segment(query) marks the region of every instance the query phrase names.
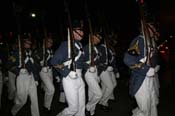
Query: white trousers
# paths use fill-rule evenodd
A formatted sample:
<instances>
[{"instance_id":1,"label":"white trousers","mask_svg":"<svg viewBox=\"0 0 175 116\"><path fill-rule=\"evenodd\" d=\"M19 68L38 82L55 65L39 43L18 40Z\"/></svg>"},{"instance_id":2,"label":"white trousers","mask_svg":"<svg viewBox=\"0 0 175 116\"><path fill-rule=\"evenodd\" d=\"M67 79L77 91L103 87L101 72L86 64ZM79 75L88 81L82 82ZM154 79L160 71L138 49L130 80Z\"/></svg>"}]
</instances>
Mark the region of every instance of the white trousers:
<instances>
[{"instance_id":1,"label":"white trousers","mask_svg":"<svg viewBox=\"0 0 175 116\"><path fill-rule=\"evenodd\" d=\"M97 102L98 103L102 96L102 92L98 82L99 78L97 74L97 71L93 73L89 72L89 68L85 74L85 79L87 83L88 87L88 101L86 105L86 108L89 112L90 110L91 115L94 115L96 106Z\"/></svg>"},{"instance_id":2,"label":"white trousers","mask_svg":"<svg viewBox=\"0 0 175 116\"><path fill-rule=\"evenodd\" d=\"M157 111L156 96L155 88L154 87L154 78L150 77L146 77L138 91L135 95L136 103L137 101L138 106L137 108L133 110L133 115L131 116L158 116Z\"/></svg>"},{"instance_id":3,"label":"white trousers","mask_svg":"<svg viewBox=\"0 0 175 116\"><path fill-rule=\"evenodd\" d=\"M61 112L56 116L85 116L85 85L82 79L81 75L81 71L79 70L76 71L79 77L75 79L72 79L68 76L63 78L62 83L63 81L63 86L66 97L67 103L68 103L68 107L67 107Z\"/></svg>"},{"instance_id":4,"label":"white trousers","mask_svg":"<svg viewBox=\"0 0 175 116\"><path fill-rule=\"evenodd\" d=\"M109 72L112 82L113 87L114 89L117 85L116 76L115 78L115 74L112 70L111 72ZM115 100L114 91L113 91L110 97L111 100Z\"/></svg>"},{"instance_id":5,"label":"white trousers","mask_svg":"<svg viewBox=\"0 0 175 116\"><path fill-rule=\"evenodd\" d=\"M22 74L17 77L16 87L17 85L17 92L15 98L15 105L13 106L11 111L13 116L15 116L17 113L23 106L26 102L27 101L27 97L29 96L31 101L31 115L34 116L40 116L39 112L38 101L37 90L35 82L33 75L34 74L28 75L30 74Z\"/></svg>"},{"instance_id":6,"label":"white trousers","mask_svg":"<svg viewBox=\"0 0 175 116\"><path fill-rule=\"evenodd\" d=\"M155 72L154 84L157 97L159 97L159 90L160 86L158 74L156 73Z\"/></svg>"},{"instance_id":7,"label":"white trousers","mask_svg":"<svg viewBox=\"0 0 175 116\"><path fill-rule=\"evenodd\" d=\"M59 98L59 102L64 103L66 103L66 97L64 92L62 91L61 90Z\"/></svg>"},{"instance_id":8,"label":"white trousers","mask_svg":"<svg viewBox=\"0 0 175 116\"><path fill-rule=\"evenodd\" d=\"M16 88L15 82L16 80L16 74L12 73L14 72L8 71L8 98L9 100L13 100L15 96Z\"/></svg>"},{"instance_id":9,"label":"white trousers","mask_svg":"<svg viewBox=\"0 0 175 116\"><path fill-rule=\"evenodd\" d=\"M102 97L99 103L102 105L107 106L108 106L108 101L110 98L113 92L114 88L112 79L111 79L109 71L103 71L100 76L101 81L102 93Z\"/></svg>"},{"instance_id":10,"label":"white trousers","mask_svg":"<svg viewBox=\"0 0 175 116\"><path fill-rule=\"evenodd\" d=\"M3 78L2 73L0 70L0 110L1 108L1 101L2 91L3 85L3 81L2 76Z\"/></svg>"},{"instance_id":11,"label":"white trousers","mask_svg":"<svg viewBox=\"0 0 175 116\"><path fill-rule=\"evenodd\" d=\"M43 85L44 83L44 89L45 93L44 100L44 107L46 107L49 111L51 106L51 105L55 91L55 88L53 82L53 74L52 69L48 69L48 70L49 71L45 72L41 70L40 73L39 72Z\"/></svg>"}]
</instances>

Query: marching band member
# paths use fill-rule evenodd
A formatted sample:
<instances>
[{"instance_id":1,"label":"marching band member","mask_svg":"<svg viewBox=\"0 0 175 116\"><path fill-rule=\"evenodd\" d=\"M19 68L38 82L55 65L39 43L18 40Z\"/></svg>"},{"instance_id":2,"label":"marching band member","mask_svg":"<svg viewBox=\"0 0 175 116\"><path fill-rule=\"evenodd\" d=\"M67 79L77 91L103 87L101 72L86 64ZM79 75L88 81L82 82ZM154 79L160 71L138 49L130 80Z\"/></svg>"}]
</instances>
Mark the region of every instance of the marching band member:
<instances>
[{"instance_id":1,"label":"marching band member","mask_svg":"<svg viewBox=\"0 0 175 116\"><path fill-rule=\"evenodd\" d=\"M22 42L19 42L19 56L16 57L19 58L19 62L17 68L18 72L16 82L16 93L14 106L12 107L11 112L13 116L16 116L19 110L24 106L27 101L28 96L30 97L31 105L31 115L34 116L40 116L38 104L37 88L38 82L38 78L39 76L37 66L33 57L33 55L31 49L31 45L32 43L30 39L26 38L22 41L24 41L24 43L20 44Z\"/></svg>"},{"instance_id":2,"label":"marching band member","mask_svg":"<svg viewBox=\"0 0 175 116\"><path fill-rule=\"evenodd\" d=\"M85 116L85 86L84 82L82 78L82 75L83 61L79 58L82 57L84 53L82 49L82 46L80 42L82 39L84 34L79 21L75 21L73 24L72 35L73 33L73 40L68 39L68 41L66 41L62 42L58 49L56 51L52 59L51 58L51 63L59 72L63 78L62 81L67 103L68 103L68 107L67 107L61 112L56 116ZM71 68L72 62L75 67L73 68ZM72 54L74 55L70 55L70 52L74 53ZM74 49L72 49L70 51L70 47Z\"/></svg>"}]
</instances>

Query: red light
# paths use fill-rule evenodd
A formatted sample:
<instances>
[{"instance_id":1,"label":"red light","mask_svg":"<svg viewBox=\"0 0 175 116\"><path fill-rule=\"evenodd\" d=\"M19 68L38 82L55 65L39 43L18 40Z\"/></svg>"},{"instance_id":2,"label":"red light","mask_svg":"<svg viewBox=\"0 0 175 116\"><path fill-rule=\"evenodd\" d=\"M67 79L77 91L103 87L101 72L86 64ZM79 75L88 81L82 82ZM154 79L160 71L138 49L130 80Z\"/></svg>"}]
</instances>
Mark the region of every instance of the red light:
<instances>
[{"instance_id":1,"label":"red light","mask_svg":"<svg viewBox=\"0 0 175 116\"><path fill-rule=\"evenodd\" d=\"M140 4L144 4L144 0L138 0Z\"/></svg>"},{"instance_id":2,"label":"red light","mask_svg":"<svg viewBox=\"0 0 175 116\"><path fill-rule=\"evenodd\" d=\"M164 51L160 51L160 53L164 54L166 52Z\"/></svg>"},{"instance_id":3,"label":"red light","mask_svg":"<svg viewBox=\"0 0 175 116\"><path fill-rule=\"evenodd\" d=\"M144 2L144 0L141 0L140 3L143 4Z\"/></svg>"},{"instance_id":4,"label":"red light","mask_svg":"<svg viewBox=\"0 0 175 116\"><path fill-rule=\"evenodd\" d=\"M14 32L9 32L10 39L11 37L12 39L13 33Z\"/></svg>"}]
</instances>

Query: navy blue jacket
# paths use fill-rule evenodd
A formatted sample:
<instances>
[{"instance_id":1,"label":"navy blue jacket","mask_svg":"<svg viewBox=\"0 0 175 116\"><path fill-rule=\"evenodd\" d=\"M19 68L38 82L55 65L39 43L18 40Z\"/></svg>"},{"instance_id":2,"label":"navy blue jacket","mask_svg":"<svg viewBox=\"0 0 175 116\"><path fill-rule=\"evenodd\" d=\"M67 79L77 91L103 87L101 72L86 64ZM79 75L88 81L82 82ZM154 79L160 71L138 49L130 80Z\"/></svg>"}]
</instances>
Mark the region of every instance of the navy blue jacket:
<instances>
[{"instance_id":1,"label":"navy blue jacket","mask_svg":"<svg viewBox=\"0 0 175 116\"><path fill-rule=\"evenodd\" d=\"M117 63L116 54L114 50L111 49L113 48L108 48L108 52L109 56L108 54L109 64L108 65L112 66L114 69L114 73L117 73L118 72L118 68Z\"/></svg>"},{"instance_id":2,"label":"navy blue jacket","mask_svg":"<svg viewBox=\"0 0 175 116\"><path fill-rule=\"evenodd\" d=\"M33 55L31 50L31 57L33 58L34 62L33 63L29 60L25 65L25 67L28 71L29 73L33 73L33 74L35 81L38 81L39 79L39 68L36 62L36 60L34 56L34 53ZM17 75L18 75L20 70L19 63L19 51L18 50L16 51L12 54L11 55L10 57L15 59L16 60L9 59L8 64L10 66L12 67L8 69L10 70L16 74ZM26 50L27 49L24 49L23 60L25 60L26 56L25 54ZM12 70L15 69L14 71Z\"/></svg>"},{"instance_id":3,"label":"navy blue jacket","mask_svg":"<svg viewBox=\"0 0 175 116\"><path fill-rule=\"evenodd\" d=\"M85 70L85 73L90 66L90 62L88 63L86 62L90 61L89 52L89 44L85 45L83 49L84 51L84 57L80 57L83 58L84 63L83 67L84 65L83 69ZM94 65L98 65L98 59L99 61L98 56L98 55L93 48L93 56L92 56L94 59ZM95 46L94 45L94 47L95 47Z\"/></svg>"},{"instance_id":4,"label":"navy blue jacket","mask_svg":"<svg viewBox=\"0 0 175 116\"><path fill-rule=\"evenodd\" d=\"M131 71L130 86L130 92L131 96L134 96L142 84L145 78L146 74L148 71L150 67L151 66L149 66L145 64L140 68L135 68L130 70L133 70ZM124 57L124 63L130 68L132 65L140 63L140 59L144 58L145 57L144 54L144 41L143 36L139 35L141 36L137 36L136 39L135 37L131 43L129 48L133 46L137 40L139 43L139 47L138 45L140 52L141 53L137 55L133 55L131 54L127 51L125 52Z\"/></svg>"},{"instance_id":5,"label":"navy blue jacket","mask_svg":"<svg viewBox=\"0 0 175 116\"><path fill-rule=\"evenodd\" d=\"M49 48L46 48L45 55L45 59L46 61L45 62L47 63L47 67L48 65L51 69L52 66L50 62L52 58L54 53L53 49ZM38 65L39 65L41 71L42 67L40 64L40 61L43 61L43 49L38 49L40 50L36 50L35 55L35 56L37 60L36 60ZM54 68L52 69L53 73L53 77L59 76L59 74ZM48 53L49 51L50 53L51 54ZM50 54L50 58L49 56Z\"/></svg>"},{"instance_id":6,"label":"navy blue jacket","mask_svg":"<svg viewBox=\"0 0 175 116\"><path fill-rule=\"evenodd\" d=\"M106 54L106 48L104 44L100 44L102 45L98 45L97 48L99 52L99 57L100 55L98 62L97 61L98 66L97 64L98 75L99 75L103 72L101 71L105 71L106 70L108 65L106 59L107 61L106 57L107 59Z\"/></svg>"},{"instance_id":7,"label":"navy blue jacket","mask_svg":"<svg viewBox=\"0 0 175 116\"><path fill-rule=\"evenodd\" d=\"M53 64L53 66L56 65L61 65L65 62L71 59L68 59L68 41L63 41L65 42L62 42L58 49L56 51L53 57L50 62L52 66ZM62 77L67 77L67 76L71 70L67 67L69 66L64 66L64 67L60 69L59 68L55 69L60 73ZM76 69L82 69L83 67L83 60L84 59L80 58L75 62L76 66ZM73 48L75 48L75 52L76 54L75 56L77 55L79 50L75 47ZM80 44L80 42L76 41L74 41L78 44ZM82 55L81 57L83 57Z\"/></svg>"},{"instance_id":8,"label":"navy blue jacket","mask_svg":"<svg viewBox=\"0 0 175 116\"><path fill-rule=\"evenodd\" d=\"M31 55L32 59L33 57L34 62L33 64L30 60L25 64L26 66L26 68L30 74L32 71L35 81L38 81L39 79L39 66L37 65L35 57L33 53ZM24 59L24 61L26 57L27 57L25 54ZM25 53L25 50L24 51ZM32 52L32 51L31 50L31 52Z\"/></svg>"}]
</instances>

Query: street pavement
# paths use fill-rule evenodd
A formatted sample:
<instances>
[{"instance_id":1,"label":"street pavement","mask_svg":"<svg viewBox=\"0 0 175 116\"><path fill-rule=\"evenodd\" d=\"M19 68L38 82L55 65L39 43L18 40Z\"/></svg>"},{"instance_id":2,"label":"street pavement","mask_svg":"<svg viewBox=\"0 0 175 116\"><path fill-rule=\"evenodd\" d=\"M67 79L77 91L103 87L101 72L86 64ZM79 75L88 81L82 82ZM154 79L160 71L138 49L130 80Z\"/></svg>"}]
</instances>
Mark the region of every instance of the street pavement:
<instances>
[{"instance_id":1,"label":"street pavement","mask_svg":"<svg viewBox=\"0 0 175 116\"><path fill-rule=\"evenodd\" d=\"M110 106L111 108L109 112L104 112L106 111L101 110L99 105L97 105L96 112L96 116L132 116L131 113L132 109L136 107L136 104L134 98L131 97L128 93L129 89L128 88L128 78L130 77L122 77L116 81L118 81L118 84L116 88L115 89L115 94L116 100L114 101L109 101ZM160 99L158 107L158 116L175 116L174 108L175 104L175 91L174 93L175 87L172 85L171 80L171 73L167 71L160 76ZM38 95L40 114L42 116L56 116L56 114L66 107L66 104L63 104L59 103L58 99L59 95L59 83L54 83L56 89L54 97L52 104L52 113L49 115L43 112L43 98L44 94L42 90L38 86ZM9 113L11 108L13 104L13 102L8 100L7 97L7 88L5 84L3 90L2 104L2 108L0 112L0 116L10 116ZM31 116L30 109L30 101L28 98L27 102L17 115L18 116Z\"/></svg>"}]
</instances>

